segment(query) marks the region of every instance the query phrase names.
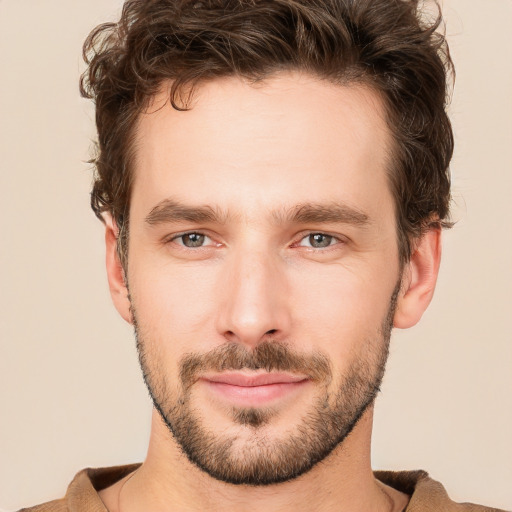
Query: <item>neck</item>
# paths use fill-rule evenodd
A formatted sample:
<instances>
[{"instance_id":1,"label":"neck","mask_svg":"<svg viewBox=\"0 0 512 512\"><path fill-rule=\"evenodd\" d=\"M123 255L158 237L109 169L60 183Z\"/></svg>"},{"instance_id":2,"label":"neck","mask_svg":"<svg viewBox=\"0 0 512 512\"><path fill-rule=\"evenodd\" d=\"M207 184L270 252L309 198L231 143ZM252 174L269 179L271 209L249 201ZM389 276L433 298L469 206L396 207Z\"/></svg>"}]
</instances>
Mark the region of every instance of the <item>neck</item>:
<instances>
[{"instance_id":1,"label":"neck","mask_svg":"<svg viewBox=\"0 0 512 512\"><path fill-rule=\"evenodd\" d=\"M199 469L186 458L158 414L154 411L149 449L146 460L138 470L102 493L101 497L111 512L167 511L194 512L226 511L249 512L263 510L267 512L281 511L356 512L371 510L377 512L401 511L407 502L405 495L383 485L374 478L370 462L370 445L373 411L371 407L363 416L347 439L324 460L307 473L291 481L269 486L252 486L227 484L214 479Z\"/></svg>"}]
</instances>

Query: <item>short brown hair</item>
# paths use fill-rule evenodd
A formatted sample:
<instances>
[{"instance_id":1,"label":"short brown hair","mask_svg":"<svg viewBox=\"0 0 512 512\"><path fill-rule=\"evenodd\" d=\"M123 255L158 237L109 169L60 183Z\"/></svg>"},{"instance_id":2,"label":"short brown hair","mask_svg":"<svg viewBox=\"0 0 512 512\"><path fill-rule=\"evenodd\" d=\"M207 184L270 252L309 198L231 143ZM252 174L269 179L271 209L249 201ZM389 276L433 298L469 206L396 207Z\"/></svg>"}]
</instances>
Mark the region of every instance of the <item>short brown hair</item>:
<instances>
[{"instance_id":1,"label":"short brown hair","mask_svg":"<svg viewBox=\"0 0 512 512\"><path fill-rule=\"evenodd\" d=\"M448 226L450 195L449 163L453 152L453 134L447 114L447 76L453 68L445 38L437 30L441 22L440 13L430 24L423 20L416 0L126 0L119 23L101 24L91 32L84 44L84 58L89 67L81 78L80 88L83 96L95 100L98 140L91 203L94 212L101 218L103 212L110 212L120 231L119 250L124 265L126 257L129 207L131 190L134 131L138 117L165 81L172 81L170 100L173 108L187 109L185 90L190 91L201 81L233 75L252 81L260 80L282 70L301 70L339 84L361 82L373 87L383 97L387 111L387 122L395 141L389 175L391 188L395 201L399 252L402 263L410 258L412 239L431 227Z\"/></svg>"}]
</instances>

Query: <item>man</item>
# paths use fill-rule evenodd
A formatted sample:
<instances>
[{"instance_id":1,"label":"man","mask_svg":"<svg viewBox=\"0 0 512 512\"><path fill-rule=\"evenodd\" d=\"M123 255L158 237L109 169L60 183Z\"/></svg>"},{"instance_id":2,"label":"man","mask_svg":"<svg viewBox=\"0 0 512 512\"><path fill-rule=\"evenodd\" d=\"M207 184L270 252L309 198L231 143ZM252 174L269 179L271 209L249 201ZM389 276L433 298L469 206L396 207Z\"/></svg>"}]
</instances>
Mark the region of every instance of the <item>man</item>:
<instances>
[{"instance_id":1,"label":"man","mask_svg":"<svg viewBox=\"0 0 512 512\"><path fill-rule=\"evenodd\" d=\"M112 512L180 510L286 510L347 511L494 510L452 503L441 485L422 473L371 472L370 452L373 406L383 376L392 327L407 328L418 322L432 298L440 260L440 231L449 225L449 163L454 145L446 112L446 74L451 65L444 39L419 20L416 3L388 0L242 1L216 0L204 1L127 1L119 24L98 26L84 46L90 64L81 91L96 101L99 144L91 206L106 225L107 269L113 301L121 316L134 326L142 370L154 404L150 445L143 465L81 471L70 485L66 498L28 510L108 510Z\"/></svg>"}]
</instances>

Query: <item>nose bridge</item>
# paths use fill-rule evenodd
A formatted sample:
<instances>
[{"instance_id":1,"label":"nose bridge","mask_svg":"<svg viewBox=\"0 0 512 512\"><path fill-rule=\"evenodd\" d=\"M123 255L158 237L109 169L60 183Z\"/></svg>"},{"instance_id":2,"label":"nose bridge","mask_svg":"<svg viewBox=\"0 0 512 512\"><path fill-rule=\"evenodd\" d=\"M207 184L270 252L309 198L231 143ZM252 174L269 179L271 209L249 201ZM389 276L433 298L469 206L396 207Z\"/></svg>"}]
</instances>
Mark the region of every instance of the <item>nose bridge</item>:
<instances>
[{"instance_id":1,"label":"nose bridge","mask_svg":"<svg viewBox=\"0 0 512 512\"><path fill-rule=\"evenodd\" d=\"M267 339L270 334L273 338L285 336L289 325L289 318L285 298L285 276L280 264L280 259L279 255L263 247L256 247L252 244L247 243L231 253L224 278L225 287L223 291L224 298L219 315L219 330L227 339L253 346Z\"/></svg>"}]
</instances>

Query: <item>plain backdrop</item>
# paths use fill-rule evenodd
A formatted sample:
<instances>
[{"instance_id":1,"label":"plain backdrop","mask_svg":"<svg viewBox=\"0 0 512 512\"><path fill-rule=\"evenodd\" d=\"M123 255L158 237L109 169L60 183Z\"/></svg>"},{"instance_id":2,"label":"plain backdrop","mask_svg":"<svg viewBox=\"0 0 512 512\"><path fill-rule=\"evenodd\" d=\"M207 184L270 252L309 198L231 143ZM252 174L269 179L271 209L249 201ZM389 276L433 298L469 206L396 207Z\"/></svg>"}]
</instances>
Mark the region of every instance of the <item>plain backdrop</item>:
<instances>
[{"instance_id":1,"label":"plain backdrop","mask_svg":"<svg viewBox=\"0 0 512 512\"><path fill-rule=\"evenodd\" d=\"M112 465L144 460L149 431L150 403L139 372L131 329L121 321L110 302L105 275L102 227L88 207L91 173L87 160L94 131L92 106L79 97L77 81L81 69L81 43L97 23L117 19L121 0L0 0L0 507L9 510L62 496L71 478L82 467ZM457 81L451 110L457 145L452 167L456 227L445 235L443 264L434 302L418 327L394 334L391 359L376 411L373 459L375 469L425 469L445 485L453 499L512 509L512 0L444 0L449 41L457 69Z\"/></svg>"}]
</instances>

